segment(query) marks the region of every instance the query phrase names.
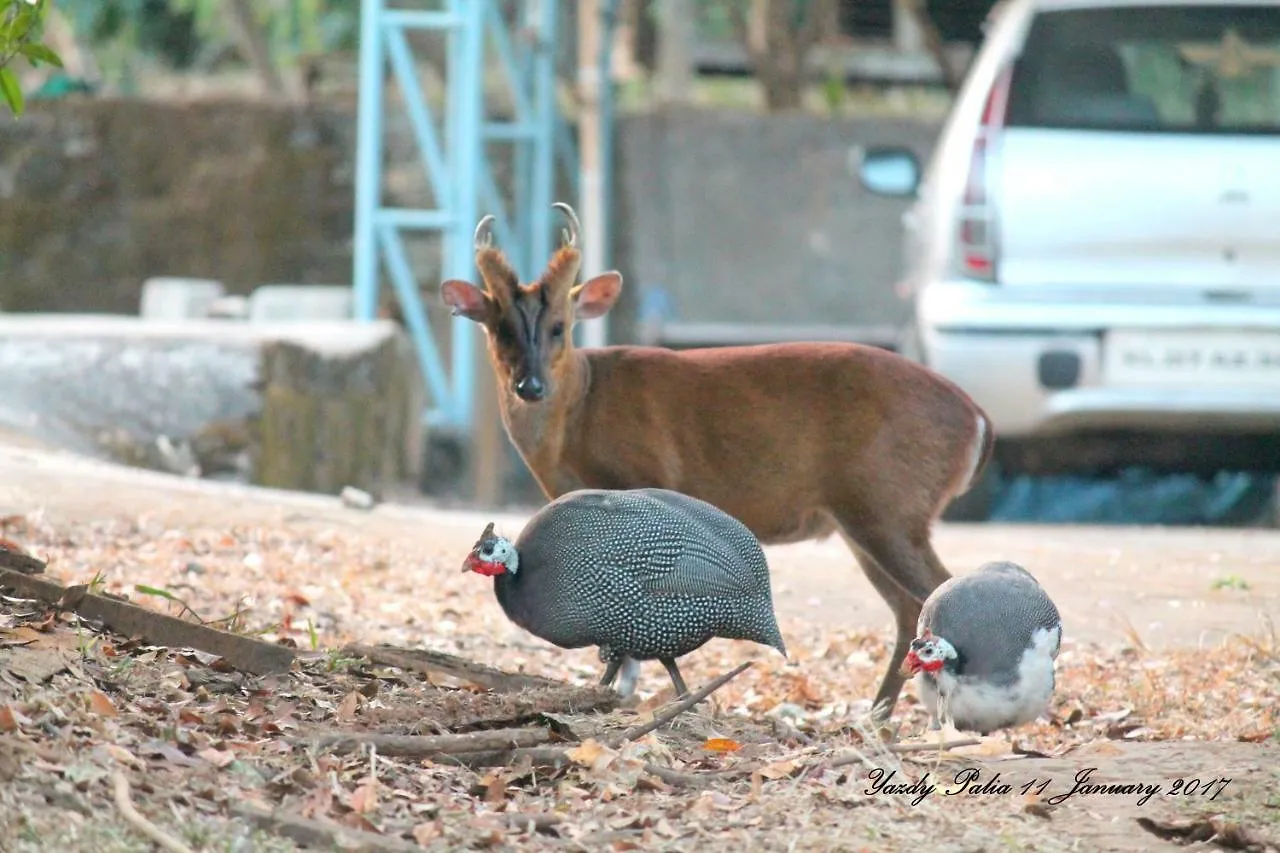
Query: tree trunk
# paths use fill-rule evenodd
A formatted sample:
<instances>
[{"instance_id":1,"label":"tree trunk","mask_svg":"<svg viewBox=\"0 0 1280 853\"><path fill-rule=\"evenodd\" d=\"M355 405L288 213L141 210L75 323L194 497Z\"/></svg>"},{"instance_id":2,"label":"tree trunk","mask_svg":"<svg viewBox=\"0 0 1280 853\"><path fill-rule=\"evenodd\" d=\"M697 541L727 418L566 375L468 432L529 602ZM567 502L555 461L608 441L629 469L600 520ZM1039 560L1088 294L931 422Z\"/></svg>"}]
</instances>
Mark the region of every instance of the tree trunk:
<instances>
[{"instance_id":1,"label":"tree trunk","mask_svg":"<svg viewBox=\"0 0 1280 853\"><path fill-rule=\"evenodd\" d=\"M285 97L288 93L284 80L271 55L267 41L254 15L252 6L248 0L226 0L224 7L228 22L247 60L254 69L264 86L268 95L275 98Z\"/></svg>"},{"instance_id":2,"label":"tree trunk","mask_svg":"<svg viewBox=\"0 0 1280 853\"><path fill-rule=\"evenodd\" d=\"M751 63L764 91L766 110L776 112L797 109L802 106L805 85L808 79L807 64L811 50L820 40L830 23L835 20L836 0L801 0L798 6L793 0L752 0L749 11L742 8L743 4L735 5L734 23Z\"/></svg>"},{"instance_id":3,"label":"tree trunk","mask_svg":"<svg viewBox=\"0 0 1280 853\"><path fill-rule=\"evenodd\" d=\"M694 5L690 0L657 0L656 7L658 15L658 38L655 80L655 92L658 102L666 104L685 103L691 99L695 70L692 47L695 38Z\"/></svg>"},{"instance_id":4,"label":"tree trunk","mask_svg":"<svg viewBox=\"0 0 1280 853\"><path fill-rule=\"evenodd\" d=\"M963 81L961 73L954 66L947 55L941 33L929 14L924 0L896 0L899 4L914 20L923 38L926 48L939 67L943 83L950 93L957 93Z\"/></svg>"}]
</instances>

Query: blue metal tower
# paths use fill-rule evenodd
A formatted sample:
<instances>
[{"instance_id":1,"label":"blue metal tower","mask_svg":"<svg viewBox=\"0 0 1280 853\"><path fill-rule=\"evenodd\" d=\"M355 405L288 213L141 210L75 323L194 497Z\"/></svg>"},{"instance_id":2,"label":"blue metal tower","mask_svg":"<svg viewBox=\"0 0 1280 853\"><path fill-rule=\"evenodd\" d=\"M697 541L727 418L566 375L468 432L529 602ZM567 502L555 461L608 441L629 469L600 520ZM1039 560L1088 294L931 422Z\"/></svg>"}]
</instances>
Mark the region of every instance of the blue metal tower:
<instances>
[{"instance_id":1,"label":"blue metal tower","mask_svg":"<svg viewBox=\"0 0 1280 853\"><path fill-rule=\"evenodd\" d=\"M400 303L422 367L430 402L426 417L432 427L464 435L472 428L475 381L473 355L478 329L464 318L452 319L450 357L447 363L426 319L417 281L402 239L404 232L438 232L442 239L444 277L475 280L472 234L480 215L495 214L495 235L523 280L533 276L551 252L557 167L564 171L576 200L578 183L577 147L558 107L556 62L563 11L573 5L555 0L418 0L417 8L396 8L390 0L363 0L360 54L354 257L355 316L366 321L377 315L380 273L384 269ZM431 192L432 206L417 209L384 205L382 168L386 114L391 107L385 85L388 63L410 122ZM448 39L445 102L433 108L421 85L408 34L415 32L435 32ZM490 142L513 145L514 187L510 206L501 196L486 151ZM486 101L486 75L496 69L506 81L513 107L509 120L492 120ZM607 83L600 92L603 143L601 154L607 212L612 92ZM616 0L601 0L600 80L608 81L609 50Z\"/></svg>"}]
</instances>

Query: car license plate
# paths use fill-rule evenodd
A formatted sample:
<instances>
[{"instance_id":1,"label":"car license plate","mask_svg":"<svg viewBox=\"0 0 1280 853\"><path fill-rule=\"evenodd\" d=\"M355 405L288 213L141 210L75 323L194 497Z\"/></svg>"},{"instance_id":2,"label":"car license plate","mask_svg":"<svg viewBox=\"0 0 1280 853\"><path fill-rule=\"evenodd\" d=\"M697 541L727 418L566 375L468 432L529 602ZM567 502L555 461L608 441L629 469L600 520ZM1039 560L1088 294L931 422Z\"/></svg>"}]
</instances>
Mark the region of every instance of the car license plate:
<instances>
[{"instance_id":1,"label":"car license plate","mask_svg":"<svg viewBox=\"0 0 1280 853\"><path fill-rule=\"evenodd\" d=\"M1280 333L1250 332L1143 332L1126 330L1107 333L1104 340L1103 375L1106 384L1114 386L1205 388L1228 386L1245 387L1280 387Z\"/></svg>"}]
</instances>

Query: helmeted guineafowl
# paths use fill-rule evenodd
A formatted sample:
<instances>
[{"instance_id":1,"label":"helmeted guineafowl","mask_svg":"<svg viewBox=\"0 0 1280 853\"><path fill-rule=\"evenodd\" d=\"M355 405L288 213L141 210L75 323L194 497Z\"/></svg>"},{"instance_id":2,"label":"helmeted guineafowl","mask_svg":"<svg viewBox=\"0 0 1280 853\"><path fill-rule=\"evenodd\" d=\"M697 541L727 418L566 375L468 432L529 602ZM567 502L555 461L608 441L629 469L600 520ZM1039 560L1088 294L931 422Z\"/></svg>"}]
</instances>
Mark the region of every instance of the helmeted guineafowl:
<instances>
[{"instance_id":1,"label":"helmeted guineafowl","mask_svg":"<svg viewBox=\"0 0 1280 853\"><path fill-rule=\"evenodd\" d=\"M600 684L611 686L626 663L619 691L630 695L640 661L656 659L663 663L679 696L688 693L675 661L715 637L749 640L786 652L773 609L768 568L760 543L742 523L706 502L669 490L647 488L632 490L579 490L563 495L536 512L514 542L495 534L490 522L465 561L463 569L494 577L495 596L509 619L531 633L561 648L599 647L601 660L608 664Z\"/></svg>"},{"instance_id":2,"label":"helmeted guineafowl","mask_svg":"<svg viewBox=\"0 0 1280 853\"><path fill-rule=\"evenodd\" d=\"M991 562L967 576L956 576L937 587L923 605L916 636L903 664L903 672L916 674L920 697L930 714L930 729L940 729L940 718L948 720L956 729L984 734L1032 721L1047 710L1055 685L1055 664L1063 634L1059 612L1034 576L1013 562Z\"/></svg>"}]
</instances>

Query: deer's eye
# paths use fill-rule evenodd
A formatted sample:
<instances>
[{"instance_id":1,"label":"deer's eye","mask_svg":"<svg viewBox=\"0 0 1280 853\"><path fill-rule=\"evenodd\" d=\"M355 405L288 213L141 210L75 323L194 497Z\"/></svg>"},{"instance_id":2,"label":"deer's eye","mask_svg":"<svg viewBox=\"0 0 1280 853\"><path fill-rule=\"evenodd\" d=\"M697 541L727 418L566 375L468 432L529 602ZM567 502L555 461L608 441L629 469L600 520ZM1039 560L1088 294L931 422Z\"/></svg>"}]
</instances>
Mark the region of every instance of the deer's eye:
<instances>
[{"instance_id":1,"label":"deer's eye","mask_svg":"<svg viewBox=\"0 0 1280 853\"><path fill-rule=\"evenodd\" d=\"M559 340L564 336L565 327L563 322L556 322L551 328L550 335L553 340Z\"/></svg>"}]
</instances>

